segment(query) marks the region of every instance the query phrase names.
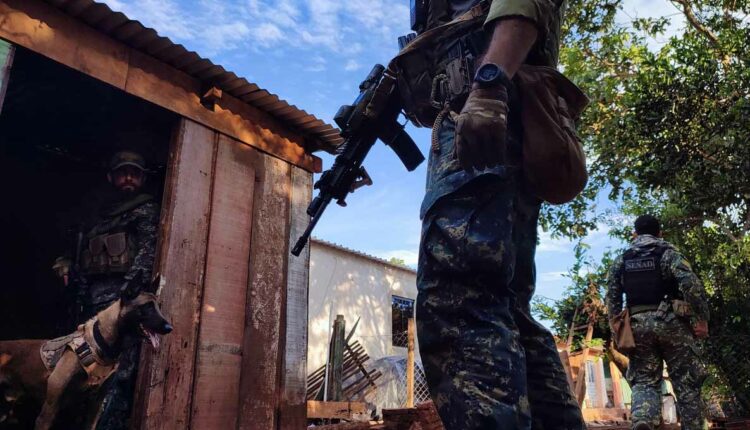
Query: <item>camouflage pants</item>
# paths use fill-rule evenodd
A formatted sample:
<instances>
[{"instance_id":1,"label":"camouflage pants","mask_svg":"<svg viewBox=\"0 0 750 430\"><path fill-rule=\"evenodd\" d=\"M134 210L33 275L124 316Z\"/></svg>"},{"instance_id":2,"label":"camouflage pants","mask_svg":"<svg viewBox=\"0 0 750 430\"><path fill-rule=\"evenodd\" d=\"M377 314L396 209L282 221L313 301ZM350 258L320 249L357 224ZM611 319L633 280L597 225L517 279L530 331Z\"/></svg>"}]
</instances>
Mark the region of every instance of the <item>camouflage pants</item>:
<instances>
[{"instance_id":1,"label":"camouflage pants","mask_svg":"<svg viewBox=\"0 0 750 430\"><path fill-rule=\"evenodd\" d=\"M644 421L656 426L660 424L662 407L661 388L664 361L676 393L682 429L687 430L698 430L708 428L704 416L704 408L701 396L701 387L705 377L705 373L695 348L695 340L687 322L671 314L667 316L668 321L657 316L655 310L636 314L630 318L637 349L629 355L630 362L626 376L632 388L632 422Z\"/></svg>"},{"instance_id":2,"label":"camouflage pants","mask_svg":"<svg viewBox=\"0 0 750 430\"><path fill-rule=\"evenodd\" d=\"M551 334L530 316L529 302L535 287L534 257L537 237L536 229L540 202L521 190L515 179L487 175L476 178L456 191L443 197L432 206L424 217L418 276L417 323L421 356L431 396L447 429L585 429L579 406L573 398Z\"/></svg>"},{"instance_id":3,"label":"camouflage pants","mask_svg":"<svg viewBox=\"0 0 750 430\"><path fill-rule=\"evenodd\" d=\"M124 430L129 428L129 421L131 414L135 386L140 356L140 344L138 343L129 347L122 352L116 372L107 380L103 388L106 393L100 408L100 415L96 425L96 430Z\"/></svg>"}]
</instances>

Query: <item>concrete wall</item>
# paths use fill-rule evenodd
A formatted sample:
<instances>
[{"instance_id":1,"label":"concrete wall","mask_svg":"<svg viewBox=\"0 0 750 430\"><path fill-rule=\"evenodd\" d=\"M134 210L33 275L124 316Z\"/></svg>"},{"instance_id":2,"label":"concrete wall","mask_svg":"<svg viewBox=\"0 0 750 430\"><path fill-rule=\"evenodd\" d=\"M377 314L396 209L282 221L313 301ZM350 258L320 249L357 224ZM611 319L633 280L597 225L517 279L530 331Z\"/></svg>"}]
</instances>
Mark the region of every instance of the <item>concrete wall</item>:
<instances>
[{"instance_id":1,"label":"concrete wall","mask_svg":"<svg viewBox=\"0 0 750 430\"><path fill-rule=\"evenodd\" d=\"M416 299L416 274L413 270L392 265L378 259L364 255L313 239L311 243L310 270L308 344L308 374L325 364L328 343L333 322L337 314L345 315L347 335L359 317L360 321L352 341L359 341L373 361L385 356L401 355L406 357L406 348L392 346L391 332L391 295Z\"/></svg>"}]
</instances>

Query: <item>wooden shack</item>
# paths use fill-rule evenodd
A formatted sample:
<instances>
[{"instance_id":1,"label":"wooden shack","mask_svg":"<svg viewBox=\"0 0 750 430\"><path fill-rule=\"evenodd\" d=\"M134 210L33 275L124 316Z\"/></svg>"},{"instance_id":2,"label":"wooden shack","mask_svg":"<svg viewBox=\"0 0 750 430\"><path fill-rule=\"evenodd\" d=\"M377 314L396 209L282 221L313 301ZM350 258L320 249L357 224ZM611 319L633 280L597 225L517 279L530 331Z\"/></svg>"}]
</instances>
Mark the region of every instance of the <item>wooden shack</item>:
<instances>
[{"instance_id":1,"label":"wooden shack","mask_svg":"<svg viewBox=\"0 0 750 430\"><path fill-rule=\"evenodd\" d=\"M93 0L0 0L0 142L3 171L10 172L18 200L37 192L36 197L18 205L13 223L36 222L39 232L26 233L20 228L5 237L31 246L4 249L26 273L48 271L54 232L46 226L50 218L73 205L64 193L91 183L102 173L89 162L130 143L146 154L151 164L164 166L157 179L162 205L157 271L162 274L161 307L175 327L158 352L143 351L132 428L157 429L304 429L307 331L308 252L295 259L288 249L308 221L305 210L312 193L312 174L321 170L321 160L311 153L318 150L332 151L341 141L337 130L313 116L119 13ZM9 336L49 335L56 304L44 298L56 294L50 286L43 292L28 281L23 291L6 278L2 290L3 313L13 305L20 315L38 318L39 325L16 321L20 331ZM34 295L41 310L32 310L30 295Z\"/></svg>"}]
</instances>

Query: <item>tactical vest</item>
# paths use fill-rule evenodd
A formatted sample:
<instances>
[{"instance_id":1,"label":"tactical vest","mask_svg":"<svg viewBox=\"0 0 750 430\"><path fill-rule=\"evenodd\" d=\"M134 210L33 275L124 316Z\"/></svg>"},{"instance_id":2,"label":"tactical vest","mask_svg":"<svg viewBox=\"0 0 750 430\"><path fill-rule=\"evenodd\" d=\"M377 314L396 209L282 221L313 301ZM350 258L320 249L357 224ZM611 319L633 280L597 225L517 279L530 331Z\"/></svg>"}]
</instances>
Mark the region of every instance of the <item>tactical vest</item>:
<instances>
[{"instance_id":1,"label":"tactical vest","mask_svg":"<svg viewBox=\"0 0 750 430\"><path fill-rule=\"evenodd\" d=\"M658 305L666 296L672 300L678 297L677 283L672 279L663 279L660 262L664 254L669 248L668 246L658 246L646 252L630 249L623 254L623 284L628 306L647 305Z\"/></svg>"},{"instance_id":2,"label":"tactical vest","mask_svg":"<svg viewBox=\"0 0 750 430\"><path fill-rule=\"evenodd\" d=\"M108 214L106 218L92 229L87 236L87 243L81 254L81 267L84 274L89 275L123 274L128 272L133 263L137 251L135 241L129 231L130 227L126 216L128 212L153 199L150 195L142 194L127 202Z\"/></svg>"},{"instance_id":3,"label":"tactical vest","mask_svg":"<svg viewBox=\"0 0 750 430\"><path fill-rule=\"evenodd\" d=\"M82 262L82 268L86 274L91 275L114 273L125 273L130 269L135 253L135 248L129 234L125 231L108 234L103 234L95 236L89 239L87 248L83 250L81 258Z\"/></svg>"}]
</instances>

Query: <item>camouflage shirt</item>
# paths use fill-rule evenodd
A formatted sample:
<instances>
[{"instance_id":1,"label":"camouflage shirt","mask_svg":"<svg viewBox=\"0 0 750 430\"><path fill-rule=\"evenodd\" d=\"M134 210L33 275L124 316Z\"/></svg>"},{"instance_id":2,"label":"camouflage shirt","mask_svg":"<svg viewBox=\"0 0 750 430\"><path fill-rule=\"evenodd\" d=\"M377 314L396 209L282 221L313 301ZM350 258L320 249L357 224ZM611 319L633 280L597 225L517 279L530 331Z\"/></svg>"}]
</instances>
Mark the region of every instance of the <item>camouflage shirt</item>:
<instances>
[{"instance_id":1,"label":"camouflage shirt","mask_svg":"<svg viewBox=\"0 0 750 430\"><path fill-rule=\"evenodd\" d=\"M674 279L684 299L691 305L695 320L707 321L709 317L709 308L703 284L692 270L686 258L680 254L674 246L659 238L646 234L638 236L633 242L630 248L637 250L651 248L658 246L668 246L660 261L660 267L663 279ZM618 314L623 308L623 296L624 292L622 271L623 261L623 255L620 255L615 261L610 270L608 280L608 289L606 297L607 308L610 316Z\"/></svg>"},{"instance_id":2,"label":"camouflage shirt","mask_svg":"<svg viewBox=\"0 0 750 430\"><path fill-rule=\"evenodd\" d=\"M116 273L105 275L83 275L88 278L87 301L96 308L108 305L119 296L123 281L130 280L140 283L139 288L145 287L151 280L156 251L157 234L159 221L159 206L150 195L142 194L105 209L100 216L99 220L88 233L87 238L116 230L122 230L127 231L134 243L135 253L132 259L132 263L126 273Z\"/></svg>"},{"instance_id":3,"label":"camouflage shirt","mask_svg":"<svg viewBox=\"0 0 750 430\"><path fill-rule=\"evenodd\" d=\"M486 24L502 18L522 17L535 23L539 32L536 43L532 48L526 60L528 64L556 67L558 59L561 23L565 7L565 0L492 0ZM491 175L505 179L517 175L520 168L511 164L497 166L480 171L475 170L468 172L463 170L454 154L454 143L451 134L454 130L450 127L442 127L441 133L447 133L448 137L440 140L439 151L430 151L425 195L420 210L420 218L424 218L426 214L435 203L443 197L454 192L480 176ZM521 142L519 124L510 123L507 144L510 153L520 153ZM447 5L455 8L452 13L460 15L464 8L469 8L480 2L476 1L449 1ZM430 1L431 14L434 14L433 8L444 7L447 0Z\"/></svg>"}]
</instances>

